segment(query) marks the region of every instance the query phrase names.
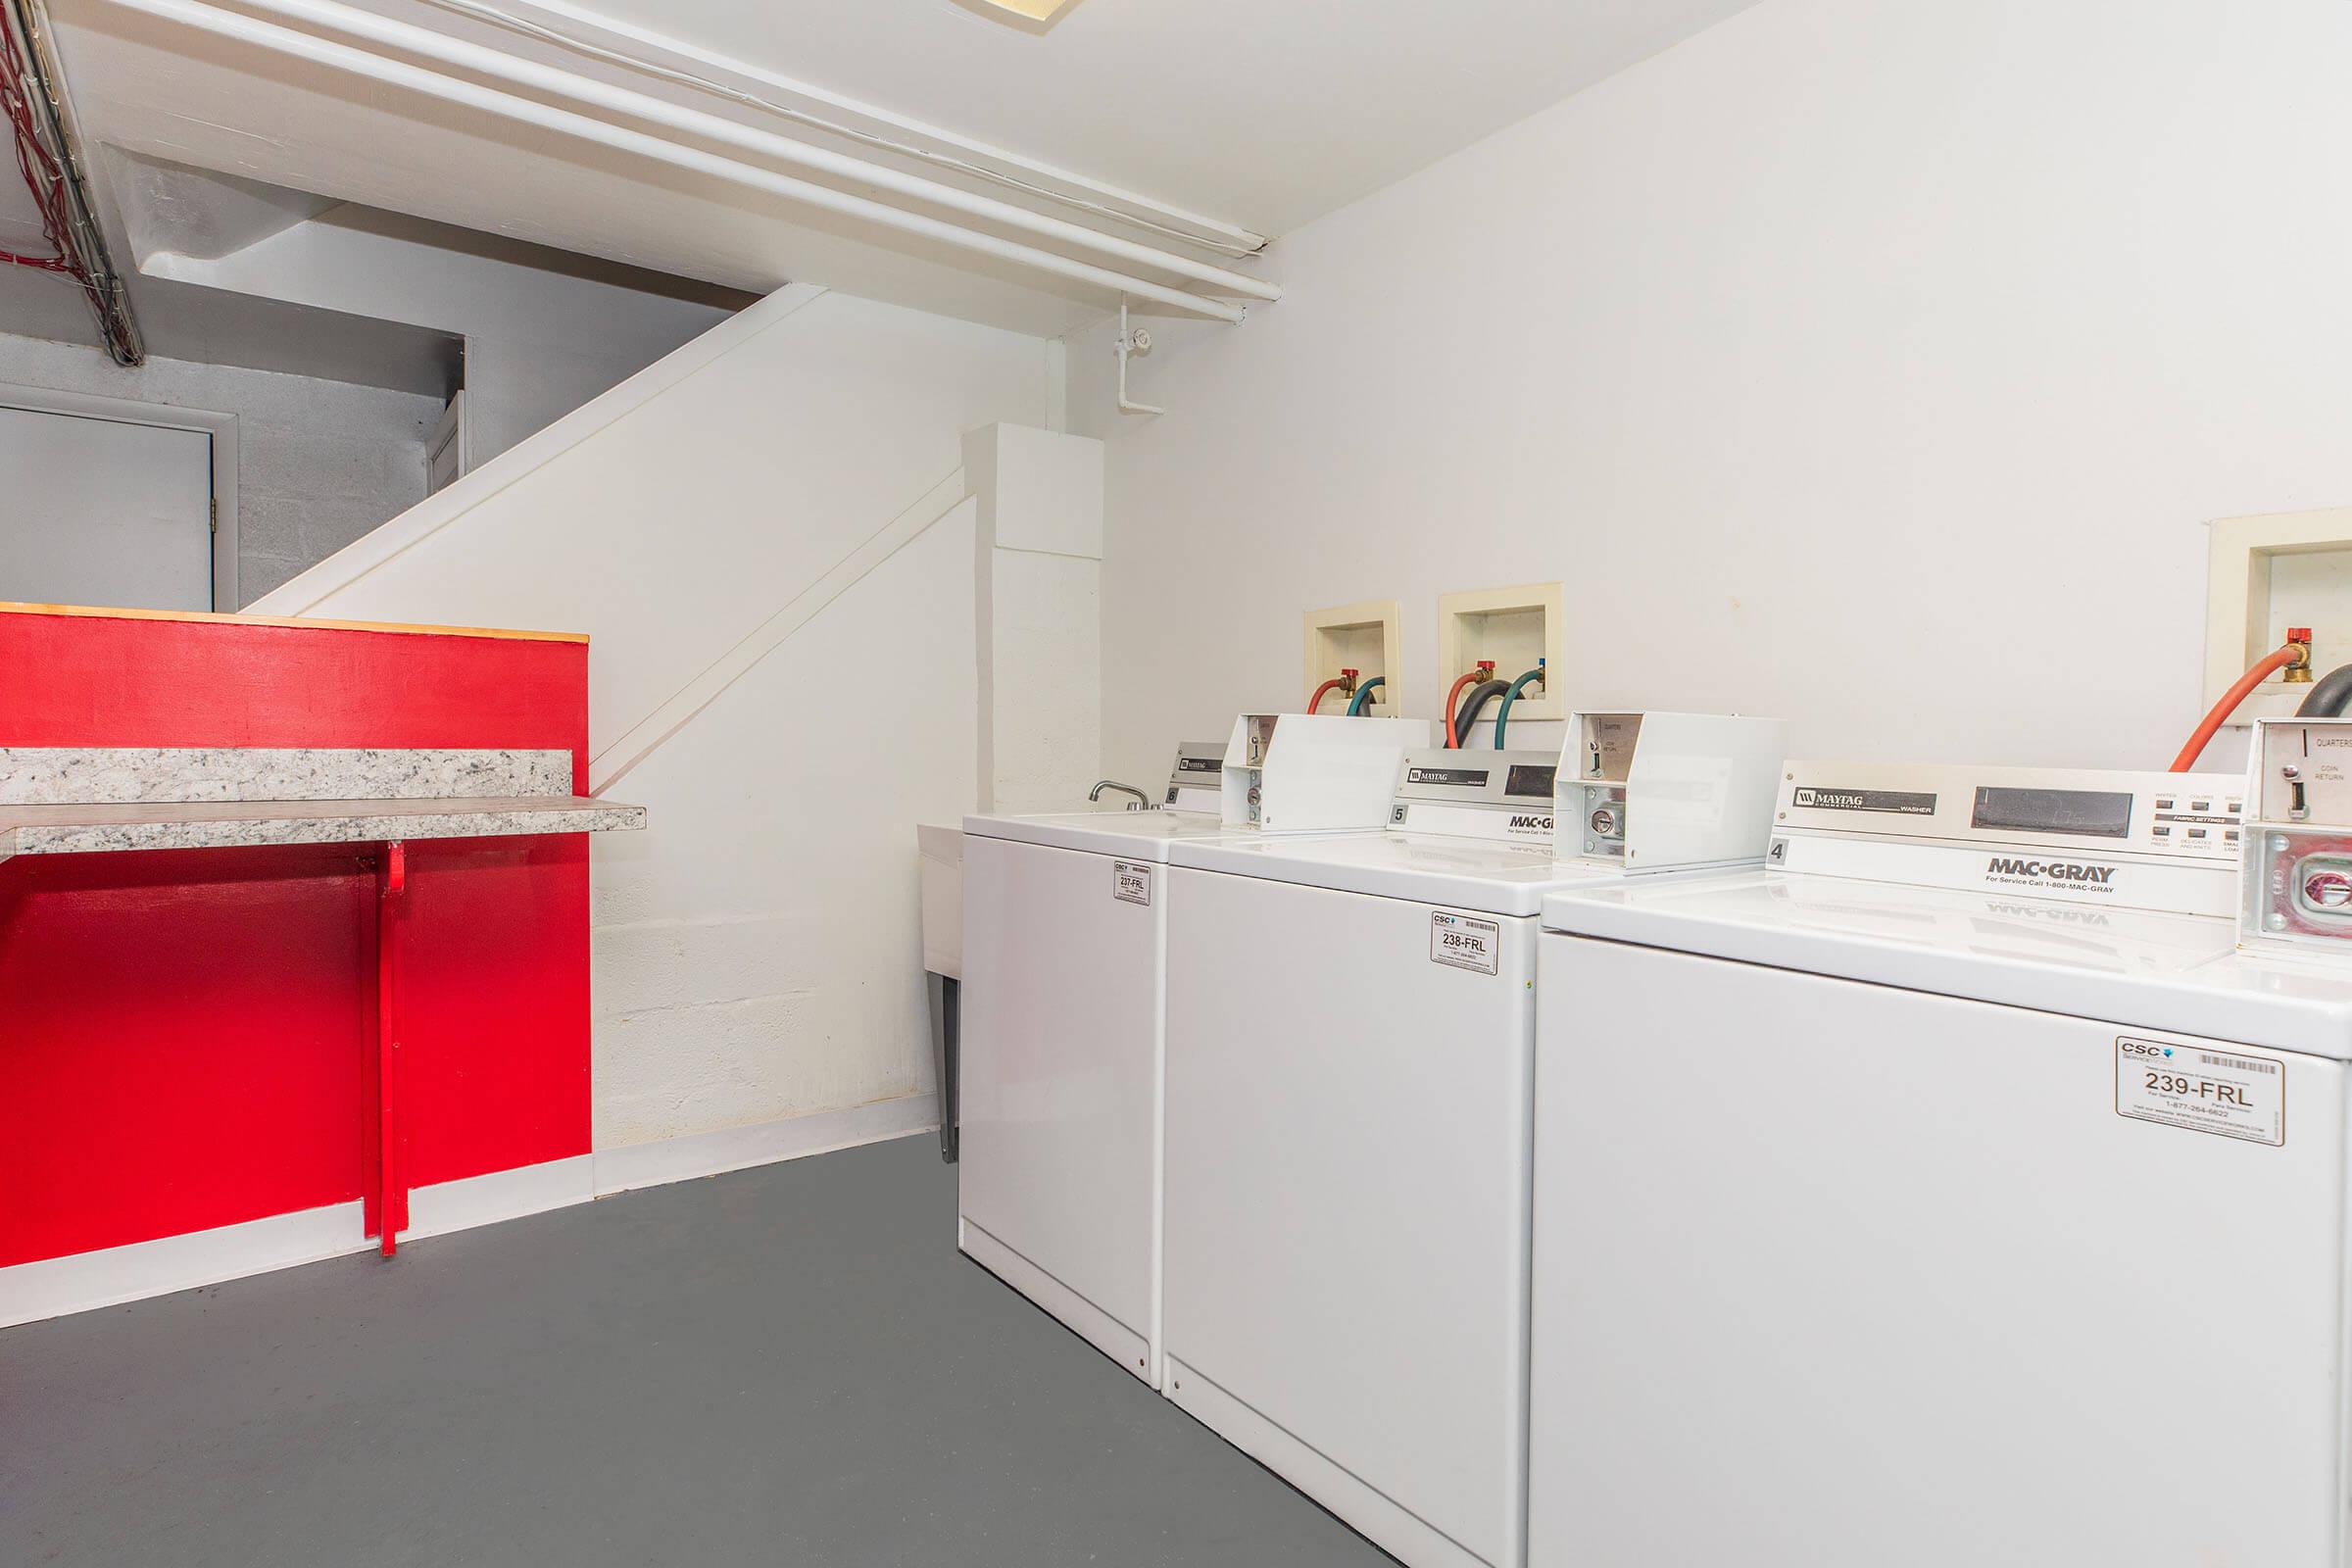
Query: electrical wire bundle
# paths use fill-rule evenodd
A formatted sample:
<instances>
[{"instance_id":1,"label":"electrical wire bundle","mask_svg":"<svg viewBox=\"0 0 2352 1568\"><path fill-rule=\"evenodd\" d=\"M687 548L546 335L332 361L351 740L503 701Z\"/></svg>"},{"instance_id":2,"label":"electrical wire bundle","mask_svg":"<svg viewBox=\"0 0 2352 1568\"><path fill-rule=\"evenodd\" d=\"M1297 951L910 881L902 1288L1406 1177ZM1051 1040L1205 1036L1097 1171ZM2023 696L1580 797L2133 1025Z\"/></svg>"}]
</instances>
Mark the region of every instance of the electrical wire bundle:
<instances>
[{"instance_id":1,"label":"electrical wire bundle","mask_svg":"<svg viewBox=\"0 0 2352 1568\"><path fill-rule=\"evenodd\" d=\"M112 352L124 363L136 363L140 350L128 333L106 286L101 283L78 242L73 216L70 180L61 150L53 149L40 134L36 106L37 87L28 74L30 40L19 38L11 4L0 0L0 113L6 116L21 175L39 212L43 234L55 254L36 257L0 249L0 263L55 273L75 283L88 297Z\"/></svg>"}]
</instances>

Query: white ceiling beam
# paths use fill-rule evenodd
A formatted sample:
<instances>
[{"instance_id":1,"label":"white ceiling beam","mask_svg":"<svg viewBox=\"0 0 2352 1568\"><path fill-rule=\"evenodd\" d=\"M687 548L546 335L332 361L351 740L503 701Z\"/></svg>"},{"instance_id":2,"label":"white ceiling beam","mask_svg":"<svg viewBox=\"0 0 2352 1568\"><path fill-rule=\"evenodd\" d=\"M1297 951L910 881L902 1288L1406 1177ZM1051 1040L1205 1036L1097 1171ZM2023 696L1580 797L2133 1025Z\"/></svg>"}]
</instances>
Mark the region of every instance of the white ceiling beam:
<instances>
[{"instance_id":1,"label":"white ceiling beam","mask_svg":"<svg viewBox=\"0 0 2352 1568\"><path fill-rule=\"evenodd\" d=\"M191 0L107 0L113 6L273 52L761 191L851 219L866 221L978 255L1057 275L1186 315L1235 323L1244 318L1239 306L982 231L452 76ZM482 49L492 62L517 69L514 74L468 62L468 68L519 81L521 68L648 104L667 114L706 120L753 137L770 134ZM1152 251L1174 272L1205 265ZM406 29L453 48L477 48L419 29ZM860 172L856 177L871 182L884 172L852 159ZM293 0L249 0L291 15ZM1126 247L1134 243L1081 229L1100 241ZM1031 220L1052 224L1060 221L1026 213ZM808 155L821 151L788 142ZM956 192L970 202L988 199Z\"/></svg>"}]
</instances>

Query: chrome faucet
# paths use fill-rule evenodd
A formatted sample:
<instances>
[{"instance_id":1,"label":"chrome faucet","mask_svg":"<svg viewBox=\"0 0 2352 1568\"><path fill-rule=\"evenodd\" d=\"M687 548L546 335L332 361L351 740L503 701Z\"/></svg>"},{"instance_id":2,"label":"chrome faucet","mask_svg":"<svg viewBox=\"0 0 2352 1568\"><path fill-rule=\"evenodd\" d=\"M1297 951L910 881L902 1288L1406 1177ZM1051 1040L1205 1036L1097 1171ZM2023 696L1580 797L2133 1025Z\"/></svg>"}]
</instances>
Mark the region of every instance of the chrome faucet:
<instances>
[{"instance_id":1,"label":"chrome faucet","mask_svg":"<svg viewBox=\"0 0 2352 1568\"><path fill-rule=\"evenodd\" d=\"M1091 803L1098 802L1105 789L1121 792L1133 797L1133 803L1124 808L1130 811L1139 811L1149 808L1152 803L1149 796L1143 791L1133 786L1109 779L1098 780L1090 791L1088 799Z\"/></svg>"}]
</instances>

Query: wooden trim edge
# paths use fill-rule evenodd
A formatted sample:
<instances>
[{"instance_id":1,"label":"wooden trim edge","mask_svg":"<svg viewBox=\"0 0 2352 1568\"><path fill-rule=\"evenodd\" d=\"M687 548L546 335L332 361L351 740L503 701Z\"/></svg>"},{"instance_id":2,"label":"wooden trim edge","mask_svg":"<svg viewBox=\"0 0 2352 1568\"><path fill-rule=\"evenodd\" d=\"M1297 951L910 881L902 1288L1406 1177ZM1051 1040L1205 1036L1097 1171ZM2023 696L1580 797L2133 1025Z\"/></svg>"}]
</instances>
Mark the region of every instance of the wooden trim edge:
<instances>
[{"instance_id":1,"label":"wooden trim edge","mask_svg":"<svg viewBox=\"0 0 2352 1568\"><path fill-rule=\"evenodd\" d=\"M571 632L310 618L261 616L212 612L168 611L8 602L0 601L0 612L82 617L224 623L305 630L362 631L398 634L457 636L492 639L588 643L588 634Z\"/></svg>"}]
</instances>

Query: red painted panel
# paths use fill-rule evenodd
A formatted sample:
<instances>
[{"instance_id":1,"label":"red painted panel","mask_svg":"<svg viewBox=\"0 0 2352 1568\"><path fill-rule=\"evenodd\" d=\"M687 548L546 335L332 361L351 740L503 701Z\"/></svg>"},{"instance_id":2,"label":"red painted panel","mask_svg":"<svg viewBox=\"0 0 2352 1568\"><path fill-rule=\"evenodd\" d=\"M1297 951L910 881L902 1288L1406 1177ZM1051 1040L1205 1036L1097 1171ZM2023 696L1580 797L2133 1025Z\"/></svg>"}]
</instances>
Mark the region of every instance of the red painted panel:
<instances>
[{"instance_id":1,"label":"red painted panel","mask_svg":"<svg viewBox=\"0 0 2352 1568\"><path fill-rule=\"evenodd\" d=\"M400 933L399 975L405 1102L411 1109L405 1152L410 1186L422 1186L582 1153L589 1149L591 1115L587 846L578 837L429 842L410 845L408 889ZM561 1053L548 1048L557 1040L573 1047Z\"/></svg>"},{"instance_id":2,"label":"red painted panel","mask_svg":"<svg viewBox=\"0 0 2352 1568\"><path fill-rule=\"evenodd\" d=\"M349 1200L361 1195L374 888L363 846L21 858L0 863L0 1266ZM569 749L585 777L584 643L0 612L0 743L18 745L498 746ZM401 958L407 1176L419 1186L588 1152L587 849L577 838L468 841L415 846Z\"/></svg>"},{"instance_id":3,"label":"red painted panel","mask_svg":"<svg viewBox=\"0 0 2352 1568\"><path fill-rule=\"evenodd\" d=\"M97 617L0 613L0 670L41 673L39 679L10 679L0 697L0 735L11 745L197 746L584 747L586 730L585 643Z\"/></svg>"},{"instance_id":4,"label":"red painted panel","mask_svg":"<svg viewBox=\"0 0 2352 1568\"><path fill-rule=\"evenodd\" d=\"M0 1043L0 1266L354 1199L362 1171L357 1138L364 998L350 982L368 954L365 884L349 852L230 850L17 858L0 865L0 996L7 999Z\"/></svg>"}]
</instances>

